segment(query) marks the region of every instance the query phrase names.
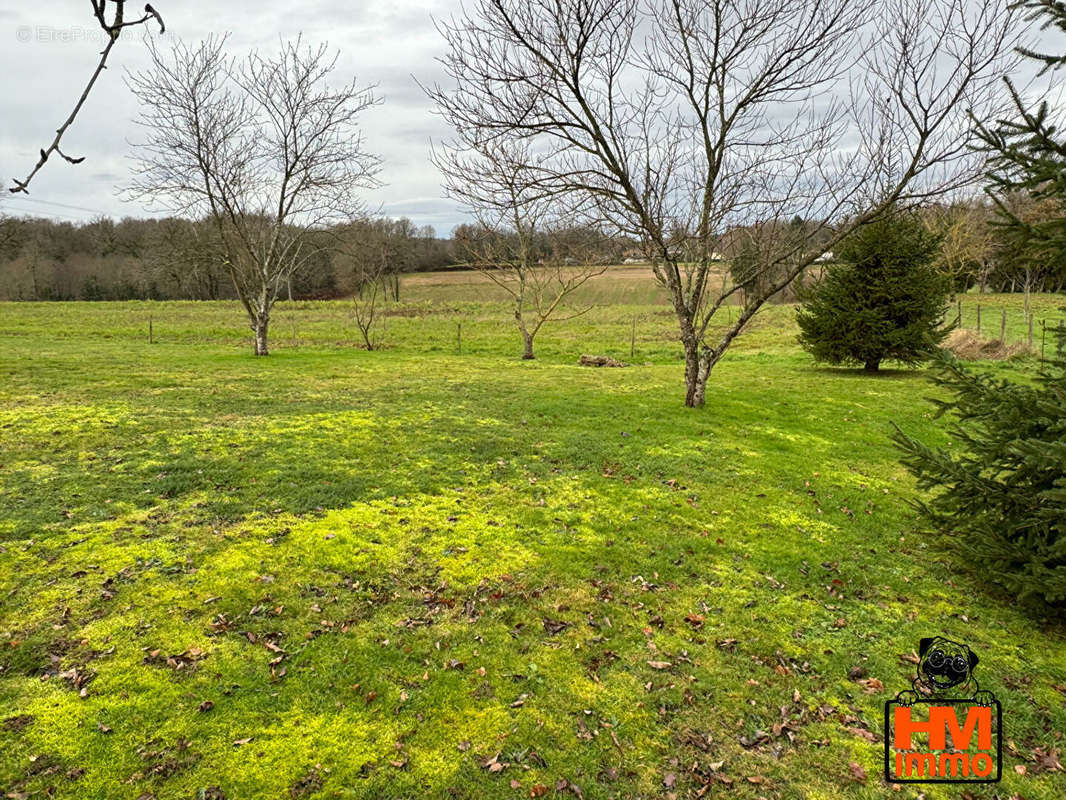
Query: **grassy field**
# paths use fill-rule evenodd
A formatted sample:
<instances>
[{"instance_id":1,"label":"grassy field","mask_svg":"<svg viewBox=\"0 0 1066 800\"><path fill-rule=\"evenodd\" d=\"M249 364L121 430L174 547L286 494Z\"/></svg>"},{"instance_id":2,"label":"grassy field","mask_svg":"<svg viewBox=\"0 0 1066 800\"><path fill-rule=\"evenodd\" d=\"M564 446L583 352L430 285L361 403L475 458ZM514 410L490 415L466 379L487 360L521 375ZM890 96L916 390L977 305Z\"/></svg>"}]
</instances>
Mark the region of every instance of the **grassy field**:
<instances>
[{"instance_id":1,"label":"grassy field","mask_svg":"<svg viewBox=\"0 0 1066 800\"><path fill-rule=\"evenodd\" d=\"M13 798L522 798L533 797L942 798L965 797L958 788L916 787L894 792L880 779L882 704L908 685L919 638L939 634L969 643L980 655L979 677L1005 708L1004 780L968 796L1057 800L1066 795L1066 774L1052 768L1066 728L1066 630L1059 616L1019 607L922 533L907 501L915 491L887 438L891 420L935 443L945 440L923 371L890 371L879 377L815 367L795 346L791 307L767 308L712 376L705 410L685 411L672 315L649 282L633 278L590 286L584 302L601 303L579 319L544 330L535 362L524 362L505 308L470 276L416 276L387 314L384 351L360 351L346 302L283 304L274 317L274 355L254 360L240 311L232 303L0 304L0 791ZM580 353L614 354L635 366L597 371L574 365ZM1039 297L1037 312L1058 319L1066 299ZM1032 359L990 365L1002 374L1030 374ZM1020 309L1021 298L985 297L980 302Z\"/></svg>"}]
</instances>

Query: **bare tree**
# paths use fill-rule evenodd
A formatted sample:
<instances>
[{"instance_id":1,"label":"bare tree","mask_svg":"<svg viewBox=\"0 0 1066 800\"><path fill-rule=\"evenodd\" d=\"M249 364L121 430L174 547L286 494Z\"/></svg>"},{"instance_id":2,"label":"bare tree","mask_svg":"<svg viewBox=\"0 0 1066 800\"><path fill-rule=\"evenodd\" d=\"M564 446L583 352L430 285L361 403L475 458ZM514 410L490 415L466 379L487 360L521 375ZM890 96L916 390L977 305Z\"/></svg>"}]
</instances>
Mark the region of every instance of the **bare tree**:
<instances>
[{"instance_id":1,"label":"bare tree","mask_svg":"<svg viewBox=\"0 0 1066 800\"><path fill-rule=\"evenodd\" d=\"M419 230L409 218L403 217L397 219L389 218L380 218L368 222L367 229L369 235L364 245L375 253L365 255L378 263L376 271L382 283L386 298L391 294L391 299L398 302L400 298L401 274L411 269L414 263L415 253L415 240Z\"/></svg>"},{"instance_id":2,"label":"bare tree","mask_svg":"<svg viewBox=\"0 0 1066 800\"><path fill-rule=\"evenodd\" d=\"M1056 291L1061 287L1064 276L1063 249L1052 239L1037 237L1021 239L1011 234L1015 226L1033 226L1063 217L1063 205L1057 197L1038 197L1023 191L994 194L993 199L999 218L993 218L990 227L995 265L992 280L996 291L1013 292L1020 291L1024 293L1026 314L1031 310L1031 292ZM1003 217L1011 221L1004 224Z\"/></svg>"},{"instance_id":3,"label":"bare tree","mask_svg":"<svg viewBox=\"0 0 1066 800\"><path fill-rule=\"evenodd\" d=\"M941 242L937 260L938 267L945 274L951 277L954 291L965 291L974 281L983 289L990 269L993 250L993 235L989 224L993 211L979 198L967 198L957 202L945 204L934 204L925 211L926 226L939 237Z\"/></svg>"},{"instance_id":4,"label":"bare tree","mask_svg":"<svg viewBox=\"0 0 1066 800\"><path fill-rule=\"evenodd\" d=\"M226 278L225 267L226 257L222 251L216 228L210 221L196 221L174 218L169 218L160 221L147 237L144 264L162 281L170 285L178 296L209 300L220 299Z\"/></svg>"},{"instance_id":5,"label":"bare tree","mask_svg":"<svg viewBox=\"0 0 1066 800\"><path fill-rule=\"evenodd\" d=\"M488 0L473 0L469 11L440 27L449 47L442 63L453 85L429 90L443 115L463 135L527 150L533 183L544 196L571 197L592 219L640 241L675 309L686 360L686 406L703 406L709 373L760 306L851 231L891 207L951 192L973 181L979 170L967 114L992 117L1002 95L997 79L1013 56L1013 15L1002 0ZM741 284L723 277L716 255L720 238L741 225L759 234L757 270L775 277ZM746 287L744 309L729 323L717 324L716 313ZM779 235L785 226L754 224L796 217L809 221L802 235Z\"/></svg>"},{"instance_id":6,"label":"bare tree","mask_svg":"<svg viewBox=\"0 0 1066 800\"><path fill-rule=\"evenodd\" d=\"M353 297L353 312L352 317L362 337L366 350L374 350L382 346L377 324L381 307L386 299L388 274L382 271L379 264L364 263L359 266L359 289Z\"/></svg>"},{"instance_id":7,"label":"bare tree","mask_svg":"<svg viewBox=\"0 0 1066 800\"><path fill-rule=\"evenodd\" d=\"M445 176L446 194L457 199L474 215L478 224L459 227L454 237L465 265L481 272L509 295L515 324L522 336L524 359L534 359L534 338L549 319L560 321L587 313L588 307L563 311L568 298L591 278L603 274L610 262L608 237L593 236L591 242L586 232L567 224L568 216L558 198L538 190L535 176L528 167L532 155L520 143L511 148L495 141L480 141L474 129L469 137L460 136L434 161Z\"/></svg>"},{"instance_id":8,"label":"bare tree","mask_svg":"<svg viewBox=\"0 0 1066 800\"><path fill-rule=\"evenodd\" d=\"M359 88L354 81L334 88L329 85L338 59L323 46L306 48L300 39L283 44L277 57L263 57L256 52L241 62L224 55L224 39L211 37L193 49L179 43L166 55L152 46L152 68L129 77L129 85L143 105L140 121L147 139L136 147L136 169L128 194L149 204L161 204L182 216L211 219L217 229L229 274L254 332L256 355L268 355L268 326L272 308L282 289L302 266L321 252L323 237L317 234L328 225L356 217L363 210L357 191L375 185L379 160L365 151L357 123L360 114L377 102L371 88Z\"/></svg>"},{"instance_id":9,"label":"bare tree","mask_svg":"<svg viewBox=\"0 0 1066 800\"><path fill-rule=\"evenodd\" d=\"M10 257L18 242L19 234L18 225L15 219L0 212L0 258Z\"/></svg>"},{"instance_id":10,"label":"bare tree","mask_svg":"<svg viewBox=\"0 0 1066 800\"><path fill-rule=\"evenodd\" d=\"M382 307L389 299L398 302L400 298L401 275L415 267L419 239L432 236L432 228L417 228L409 218L362 218L330 231L334 239L333 260L340 290L351 295L353 304L353 319L360 331L367 349L372 350L380 346L380 339L376 329Z\"/></svg>"},{"instance_id":11,"label":"bare tree","mask_svg":"<svg viewBox=\"0 0 1066 800\"><path fill-rule=\"evenodd\" d=\"M73 157L63 152L60 147L63 136L74 122L80 112L99 77L106 68L108 59L123 30L129 27L143 25L154 19L160 25L160 34L165 33L165 24L160 14L149 4L144 5L144 13L142 17L126 20L125 9L126 0L112 0L113 10L108 22L108 0L91 0L94 17L108 38L97 65L71 113L58 129L52 142L47 148L41 148L38 162L24 180L13 179L15 185L8 190L12 193L28 193L28 187L33 178L43 167L52 153L56 153L69 163L78 164L84 161L84 157Z\"/></svg>"},{"instance_id":12,"label":"bare tree","mask_svg":"<svg viewBox=\"0 0 1066 800\"><path fill-rule=\"evenodd\" d=\"M360 332L366 350L375 350L382 344L377 327L382 305L387 301L390 288L398 295L399 269L395 239L395 221L388 219L355 221L333 232L336 243L334 250L334 263L343 287L352 293L352 318Z\"/></svg>"}]
</instances>

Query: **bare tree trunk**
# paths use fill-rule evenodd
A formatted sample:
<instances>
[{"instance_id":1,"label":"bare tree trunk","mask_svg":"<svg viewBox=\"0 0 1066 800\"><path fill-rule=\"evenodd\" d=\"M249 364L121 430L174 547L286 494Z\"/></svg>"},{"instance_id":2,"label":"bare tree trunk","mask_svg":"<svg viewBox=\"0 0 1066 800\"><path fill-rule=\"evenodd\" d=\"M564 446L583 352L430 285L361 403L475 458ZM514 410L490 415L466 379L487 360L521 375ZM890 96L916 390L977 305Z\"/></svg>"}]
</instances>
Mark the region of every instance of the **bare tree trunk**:
<instances>
[{"instance_id":1,"label":"bare tree trunk","mask_svg":"<svg viewBox=\"0 0 1066 800\"><path fill-rule=\"evenodd\" d=\"M533 348L533 344L534 338L532 334L523 329L522 332L524 344L524 350L522 358L526 360L532 360L535 358Z\"/></svg>"},{"instance_id":2,"label":"bare tree trunk","mask_svg":"<svg viewBox=\"0 0 1066 800\"><path fill-rule=\"evenodd\" d=\"M363 336L365 346L368 351L373 351L375 348L373 343L369 335L369 328L360 327L360 330Z\"/></svg>"},{"instance_id":3,"label":"bare tree trunk","mask_svg":"<svg viewBox=\"0 0 1066 800\"><path fill-rule=\"evenodd\" d=\"M865 362L864 367L864 372L875 372L879 371L880 359L870 359Z\"/></svg>"},{"instance_id":4,"label":"bare tree trunk","mask_svg":"<svg viewBox=\"0 0 1066 800\"><path fill-rule=\"evenodd\" d=\"M252 326L255 336L254 348L256 356L266 356L269 354L268 347L268 334L269 314L260 314L256 318Z\"/></svg>"},{"instance_id":5,"label":"bare tree trunk","mask_svg":"<svg viewBox=\"0 0 1066 800\"><path fill-rule=\"evenodd\" d=\"M702 386L700 380L699 345L694 337L683 342L685 349L685 375L686 389L685 406L693 408L702 407L705 390L706 374Z\"/></svg>"},{"instance_id":6,"label":"bare tree trunk","mask_svg":"<svg viewBox=\"0 0 1066 800\"><path fill-rule=\"evenodd\" d=\"M720 353L716 354L708 349L704 351L699 360L692 407L701 408L705 405L705 393L708 380L711 371L721 357Z\"/></svg>"},{"instance_id":7,"label":"bare tree trunk","mask_svg":"<svg viewBox=\"0 0 1066 800\"><path fill-rule=\"evenodd\" d=\"M39 294L38 273L37 269L38 265L37 251L35 250L30 262L30 268L32 284L32 290L33 294L32 299L37 302L40 299Z\"/></svg>"}]
</instances>

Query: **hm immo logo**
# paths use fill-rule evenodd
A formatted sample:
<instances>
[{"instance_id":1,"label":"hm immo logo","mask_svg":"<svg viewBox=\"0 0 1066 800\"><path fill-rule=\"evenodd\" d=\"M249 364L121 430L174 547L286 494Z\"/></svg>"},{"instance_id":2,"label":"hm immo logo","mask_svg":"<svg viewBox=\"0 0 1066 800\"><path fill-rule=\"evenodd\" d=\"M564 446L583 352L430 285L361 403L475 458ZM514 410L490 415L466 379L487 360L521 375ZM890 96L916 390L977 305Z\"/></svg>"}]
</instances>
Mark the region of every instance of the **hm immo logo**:
<instances>
[{"instance_id":1,"label":"hm immo logo","mask_svg":"<svg viewBox=\"0 0 1066 800\"><path fill-rule=\"evenodd\" d=\"M979 658L968 646L941 637L921 638L917 674L910 690L901 691L895 699L886 702L884 724L885 780L892 783L991 783L1001 780L1002 752L1002 708L992 693L981 689L973 674Z\"/></svg>"}]
</instances>

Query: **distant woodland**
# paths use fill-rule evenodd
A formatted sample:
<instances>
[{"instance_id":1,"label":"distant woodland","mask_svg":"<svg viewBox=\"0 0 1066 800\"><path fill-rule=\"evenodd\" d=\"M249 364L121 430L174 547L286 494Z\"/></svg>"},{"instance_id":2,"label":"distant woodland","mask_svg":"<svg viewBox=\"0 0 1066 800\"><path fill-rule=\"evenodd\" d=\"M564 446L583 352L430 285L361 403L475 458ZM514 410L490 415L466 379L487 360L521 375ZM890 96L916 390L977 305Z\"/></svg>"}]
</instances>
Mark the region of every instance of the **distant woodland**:
<instances>
[{"instance_id":1,"label":"distant woodland","mask_svg":"<svg viewBox=\"0 0 1066 800\"><path fill-rule=\"evenodd\" d=\"M29 300L228 299L236 296L215 231L209 223L176 219L97 218L85 225L48 219L7 217L0 220L0 300ZM418 227L406 219L369 219L321 232L321 246L282 292L282 296L302 299L342 297L357 292L368 263L391 273L436 270L455 264L450 240L439 239L431 226Z\"/></svg>"},{"instance_id":2,"label":"distant woodland","mask_svg":"<svg viewBox=\"0 0 1066 800\"><path fill-rule=\"evenodd\" d=\"M83 224L49 219L0 216L0 300L228 299L236 297L215 229L210 223L177 218L113 220L104 216ZM280 296L295 299L326 299L355 295L370 278L385 283L393 294L399 290L398 276L405 273L470 267L469 240L483 240L487 233L473 225L459 225L444 239L430 226L418 226L408 219L369 218L320 231L317 252L297 271ZM923 218L940 239L939 267L952 275L957 291L1020 292L1066 292L1066 263L1059 248L1034 244L1021 248L1009 238L990 204L977 199L962 203L923 207ZM1010 214L1035 225L1060 213L1058 204L1014 193L1003 200ZM734 271L743 271L756 231L736 228L721 236L720 249ZM602 251L640 259L644 256L639 242L626 239ZM534 248L546 255L553 247L547 237ZM801 228L807 224L797 218L787 225Z\"/></svg>"}]
</instances>

